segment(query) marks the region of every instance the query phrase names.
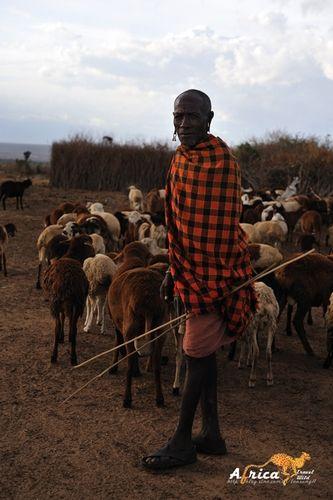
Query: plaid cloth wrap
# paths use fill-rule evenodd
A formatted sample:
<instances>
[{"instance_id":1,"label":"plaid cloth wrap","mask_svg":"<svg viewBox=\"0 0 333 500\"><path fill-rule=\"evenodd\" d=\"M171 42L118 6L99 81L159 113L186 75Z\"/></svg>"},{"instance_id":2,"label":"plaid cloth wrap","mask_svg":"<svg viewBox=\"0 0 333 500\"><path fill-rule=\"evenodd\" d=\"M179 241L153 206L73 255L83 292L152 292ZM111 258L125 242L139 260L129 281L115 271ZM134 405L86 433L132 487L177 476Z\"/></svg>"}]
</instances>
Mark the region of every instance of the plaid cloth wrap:
<instances>
[{"instance_id":1,"label":"plaid cloth wrap","mask_svg":"<svg viewBox=\"0 0 333 500\"><path fill-rule=\"evenodd\" d=\"M171 270L176 290L184 303L186 310L197 314L216 310L221 312L229 335L239 335L243 332L256 308L256 299L253 287L249 286L221 300L225 293L252 276L245 234L239 225L241 210L241 198L240 169L225 143L220 138L209 135L208 140L197 145L191 149L182 145L177 148L169 169L166 186L166 212Z\"/></svg>"}]
</instances>

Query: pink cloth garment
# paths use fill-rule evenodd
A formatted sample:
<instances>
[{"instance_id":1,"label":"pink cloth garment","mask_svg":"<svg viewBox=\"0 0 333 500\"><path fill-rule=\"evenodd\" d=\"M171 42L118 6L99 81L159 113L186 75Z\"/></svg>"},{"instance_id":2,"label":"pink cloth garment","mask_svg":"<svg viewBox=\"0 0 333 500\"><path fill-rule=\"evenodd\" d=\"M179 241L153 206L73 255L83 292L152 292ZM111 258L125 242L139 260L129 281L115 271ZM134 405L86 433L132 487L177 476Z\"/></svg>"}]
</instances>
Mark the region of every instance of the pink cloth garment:
<instances>
[{"instance_id":1,"label":"pink cloth garment","mask_svg":"<svg viewBox=\"0 0 333 500\"><path fill-rule=\"evenodd\" d=\"M220 314L216 312L210 312L208 313L192 315L187 319L185 327L185 333L183 343L183 349L186 354L191 357L198 358L205 357L217 351L221 346L231 344L237 337L237 335L231 336L226 334L225 322Z\"/></svg>"}]
</instances>

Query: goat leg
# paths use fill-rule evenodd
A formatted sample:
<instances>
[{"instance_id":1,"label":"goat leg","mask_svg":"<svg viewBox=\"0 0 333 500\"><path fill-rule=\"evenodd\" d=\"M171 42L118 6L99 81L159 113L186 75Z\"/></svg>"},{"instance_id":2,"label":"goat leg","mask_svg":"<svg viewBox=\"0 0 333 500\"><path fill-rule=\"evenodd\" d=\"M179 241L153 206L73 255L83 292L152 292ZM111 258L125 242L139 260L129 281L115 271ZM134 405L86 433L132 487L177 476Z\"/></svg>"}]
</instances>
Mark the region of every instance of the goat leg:
<instances>
[{"instance_id":1,"label":"goat leg","mask_svg":"<svg viewBox=\"0 0 333 500\"><path fill-rule=\"evenodd\" d=\"M84 327L84 332L89 332L93 321L93 317L95 308L95 299L88 295L87 299L86 300L86 307L87 311L85 324Z\"/></svg>"},{"instance_id":2,"label":"goat leg","mask_svg":"<svg viewBox=\"0 0 333 500\"><path fill-rule=\"evenodd\" d=\"M114 351L113 352L113 356L112 363L113 365L118 362L119 356L119 351L122 355L126 355L126 351L125 347L123 347L119 349L119 348ZM117 346L118 346L124 342L123 336L122 335L120 331L115 327L116 345ZM118 370L118 365L111 367L108 374L116 374Z\"/></svg>"},{"instance_id":3,"label":"goat leg","mask_svg":"<svg viewBox=\"0 0 333 500\"><path fill-rule=\"evenodd\" d=\"M228 358L230 361L234 360L235 354L236 353L237 341L233 341L230 345L229 347Z\"/></svg>"},{"instance_id":4,"label":"goat leg","mask_svg":"<svg viewBox=\"0 0 333 500\"><path fill-rule=\"evenodd\" d=\"M132 343L127 344L127 352L130 356L128 358L127 362L126 385L125 393L123 401L123 407L126 408L131 408L132 406L132 392L131 390L133 373L134 365L134 358L138 358L138 357L137 353L134 353L135 349L134 344L134 342L130 342ZM126 335L125 338L129 338Z\"/></svg>"},{"instance_id":5,"label":"goat leg","mask_svg":"<svg viewBox=\"0 0 333 500\"><path fill-rule=\"evenodd\" d=\"M311 326L312 325L313 325L312 313L312 309L310 307L309 313L308 311L307 324Z\"/></svg>"},{"instance_id":6,"label":"goat leg","mask_svg":"<svg viewBox=\"0 0 333 500\"><path fill-rule=\"evenodd\" d=\"M63 312L60 313L61 324L61 328L60 332L59 343L64 343L64 336L65 318L65 313Z\"/></svg>"},{"instance_id":7,"label":"goat leg","mask_svg":"<svg viewBox=\"0 0 333 500\"><path fill-rule=\"evenodd\" d=\"M101 309L101 334L104 334L105 332L105 314L106 300L106 296L101 296L98 298Z\"/></svg>"},{"instance_id":8,"label":"goat leg","mask_svg":"<svg viewBox=\"0 0 333 500\"><path fill-rule=\"evenodd\" d=\"M269 326L268 330L267 343L266 351L267 369L267 385L269 386L273 385L273 381L272 360L272 349L275 337L275 333L277 328L277 325L275 321Z\"/></svg>"},{"instance_id":9,"label":"goat leg","mask_svg":"<svg viewBox=\"0 0 333 500\"><path fill-rule=\"evenodd\" d=\"M241 369L244 367L243 362L245 357L246 347L247 342L245 338L242 337L240 341L240 352L238 364L238 368Z\"/></svg>"},{"instance_id":10,"label":"goat leg","mask_svg":"<svg viewBox=\"0 0 333 500\"><path fill-rule=\"evenodd\" d=\"M314 353L307 339L306 333L305 331L303 322L306 314L309 308L307 307L303 304L302 305L298 304L297 307L296 313L294 317L293 323L299 337L305 350L308 355L312 356L315 354Z\"/></svg>"},{"instance_id":11,"label":"goat leg","mask_svg":"<svg viewBox=\"0 0 333 500\"><path fill-rule=\"evenodd\" d=\"M287 319L286 332L287 336L292 336L292 332L291 323L292 318L293 306L290 304L288 304L287 309Z\"/></svg>"},{"instance_id":12,"label":"goat leg","mask_svg":"<svg viewBox=\"0 0 333 500\"><path fill-rule=\"evenodd\" d=\"M58 313L55 320L55 324L54 343L54 347L51 358L51 363L55 363L57 362L58 350L58 345L60 340L61 330L61 325L60 314Z\"/></svg>"},{"instance_id":13,"label":"goat leg","mask_svg":"<svg viewBox=\"0 0 333 500\"><path fill-rule=\"evenodd\" d=\"M255 332L251 339L252 362L250 377L248 386L251 388L255 387L256 379L256 368L259 355L259 348L257 338L257 332Z\"/></svg>"},{"instance_id":14,"label":"goat leg","mask_svg":"<svg viewBox=\"0 0 333 500\"><path fill-rule=\"evenodd\" d=\"M36 289L41 289L40 279L42 266L42 264L40 261L38 268L37 278L36 285Z\"/></svg>"},{"instance_id":15,"label":"goat leg","mask_svg":"<svg viewBox=\"0 0 333 500\"><path fill-rule=\"evenodd\" d=\"M3 261L3 269L4 275L6 278L7 274L6 260L6 256L4 251L2 255Z\"/></svg>"},{"instance_id":16,"label":"goat leg","mask_svg":"<svg viewBox=\"0 0 333 500\"><path fill-rule=\"evenodd\" d=\"M70 332L69 336L71 343L71 364L73 365L77 365L76 343L77 329L77 325L78 315L76 311L75 306L73 306L70 316Z\"/></svg>"}]
</instances>

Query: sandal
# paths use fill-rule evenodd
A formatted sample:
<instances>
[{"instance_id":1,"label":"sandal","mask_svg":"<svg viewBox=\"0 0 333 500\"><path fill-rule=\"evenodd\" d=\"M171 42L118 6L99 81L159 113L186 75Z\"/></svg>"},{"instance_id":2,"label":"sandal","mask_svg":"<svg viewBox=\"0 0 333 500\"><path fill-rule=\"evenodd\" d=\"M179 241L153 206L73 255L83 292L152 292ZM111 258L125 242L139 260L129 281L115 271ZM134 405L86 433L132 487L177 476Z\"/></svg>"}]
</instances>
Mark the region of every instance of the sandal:
<instances>
[{"instance_id":1,"label":"sandal","mask_svg":"<svg viewBox=\"0 0 333 500\"><path fill-rule=\"evenodd\" d=\"M143 457L141 462L144 467L151 470L164 470L169 469L175 467L179 467L187 465L194 463L197 459L195 446L189 450L176 450L170 448L169 443L167 445L154 453L145 457Z\"/></svg>"}]
</instances>

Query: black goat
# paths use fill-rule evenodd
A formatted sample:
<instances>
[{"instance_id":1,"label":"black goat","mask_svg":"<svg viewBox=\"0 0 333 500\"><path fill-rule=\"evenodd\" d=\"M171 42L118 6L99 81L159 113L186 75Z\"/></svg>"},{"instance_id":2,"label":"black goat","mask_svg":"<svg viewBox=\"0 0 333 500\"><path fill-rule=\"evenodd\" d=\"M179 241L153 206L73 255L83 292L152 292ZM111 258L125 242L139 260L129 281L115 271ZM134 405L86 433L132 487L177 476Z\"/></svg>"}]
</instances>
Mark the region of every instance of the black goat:
<instances>
[{"instance_id":1,"label":"black goat","mask_svg":"<svg viewBox=\"0 0 333 500\"><path fill-rule=\"evenodd\" d=\"M19 209L19 203L21 208L23 211L23 202L22 200L25 189L32 185L32 182L29 178L21 182L19 181L11 181L11 180L3 182L0 188L0 201L2 198L3 208L5 211L6 209L5 199L10 198L16 197L16 209Z\"/></svg>"}]
</instances>

